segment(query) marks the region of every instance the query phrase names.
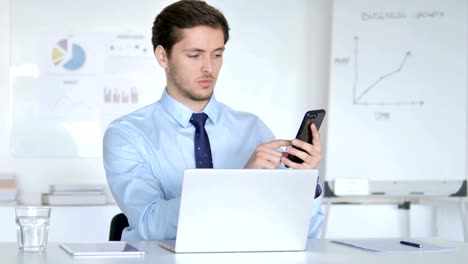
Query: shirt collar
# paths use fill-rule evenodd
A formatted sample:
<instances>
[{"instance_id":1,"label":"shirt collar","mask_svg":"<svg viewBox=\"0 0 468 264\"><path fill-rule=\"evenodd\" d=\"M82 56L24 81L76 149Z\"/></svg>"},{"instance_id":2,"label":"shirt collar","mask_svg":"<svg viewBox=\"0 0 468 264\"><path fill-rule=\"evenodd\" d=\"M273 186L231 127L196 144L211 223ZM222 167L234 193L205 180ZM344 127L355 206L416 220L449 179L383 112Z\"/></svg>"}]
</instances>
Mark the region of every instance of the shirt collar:
<instances>
[{"instance_id":1,"label":"shirt collar","mask_svg":"<svg viewBox=\"0 0 468 264\"><path fill-rule=\"evenodd\" d=\"M190 119L193 113L192 110L176 100L168 94L166 89L164 89L163 94L160 100L161 104L168 114L174 118L182 127L187 127L192 124L190 124ZM202 111L203 112L208 115L208 122L211 121L214 125L219 115L220 106L213 93L211 98L208 103Z\"/></svg>"}]
</instances>

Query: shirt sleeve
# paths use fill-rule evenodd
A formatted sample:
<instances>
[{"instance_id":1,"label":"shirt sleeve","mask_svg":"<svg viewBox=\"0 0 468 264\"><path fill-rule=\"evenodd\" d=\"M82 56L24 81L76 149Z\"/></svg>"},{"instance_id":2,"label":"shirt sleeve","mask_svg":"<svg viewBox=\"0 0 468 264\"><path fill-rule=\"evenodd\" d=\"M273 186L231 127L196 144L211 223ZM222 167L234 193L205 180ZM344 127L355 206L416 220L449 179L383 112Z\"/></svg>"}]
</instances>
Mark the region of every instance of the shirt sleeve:
<instances>
[{"instance_id":1,"label":"shirt sleeve","mask_svg":"<svg viewBox=\"0 0 468 264\"><path fill-rule=\"evenodd\" d=\"M318 191L320 187L320 192L319 194L317 190L315 194L319 196L314 199L314 202L312 216L310 222L309 229L308 238L313 239L318 239L320 236L322 229L324 219L324 215L322 211L322 204L323 192L321 187L320 184L317 184L317 189Z\"/></svg>"},{"instance_id":2,"label":"shirt sleeve","mask_svg":"<svg viewBox=\"0 0 468 264\"><path fill-rule=\"evenodd\" d=\"M176 235L177 225L180 203L180 198L167 200L162 189L159 182L158 175L154 175L152 170L146 159L148 155L142 138L135 132L129 128L119 124L111 124L105 133L103 144L103 160L109 186L112 193L118 205L127 217L130 225L125 231L123 235L123 239L130 240L152 240L175 239Z\"/></svg>"}]
</instances>

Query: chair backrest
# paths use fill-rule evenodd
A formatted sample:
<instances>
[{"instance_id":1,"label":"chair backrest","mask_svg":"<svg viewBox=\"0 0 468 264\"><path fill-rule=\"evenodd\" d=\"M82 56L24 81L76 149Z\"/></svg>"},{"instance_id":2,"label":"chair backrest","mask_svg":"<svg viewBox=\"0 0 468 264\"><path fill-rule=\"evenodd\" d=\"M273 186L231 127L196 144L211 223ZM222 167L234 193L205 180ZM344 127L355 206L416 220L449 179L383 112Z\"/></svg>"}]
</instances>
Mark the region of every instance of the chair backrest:
<instances>
[{"instance_id":1,"label":"chair backrest","mask_svg":"<svg viewBox=\"0 0 468 264\"><path fill-rule=\"evenodd\" d=\"M110 226L109 239L109 241L120 241L121 239L123 229L129 225L127 217L122 213L119 213L112 218Z\"/></svg>"}]
</instances>

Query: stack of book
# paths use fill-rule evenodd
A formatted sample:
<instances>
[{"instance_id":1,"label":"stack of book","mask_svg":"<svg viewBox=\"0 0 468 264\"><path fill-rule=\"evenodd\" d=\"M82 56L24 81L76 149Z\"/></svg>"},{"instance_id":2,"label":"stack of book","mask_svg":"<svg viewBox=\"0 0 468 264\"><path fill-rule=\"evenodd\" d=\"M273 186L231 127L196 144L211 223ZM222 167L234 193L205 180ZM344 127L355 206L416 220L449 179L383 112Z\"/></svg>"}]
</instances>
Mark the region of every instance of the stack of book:
<instances>
[{"instance_id":1,"label":"stack of book","mask_svg":"<svg viewBox=\"0 0 468 264\"><path fill-rule=\"evenodd\" d=\"M0 174L0 205L16 205L17 203L16 199L17 197L16 179L15 175L4 174Z\"/></svg>"},{"instance_id":2,"label":"stack of book","mask_svg":"<svg viewBox=\"0 0 468 264\"><path fill-rule=\"evenodd\" d=\"M43 205L98 205L107 204L107 200L105 192L105 185L86 185L64 184L57 184L55 185L49 185L49 193L43 193L41 198Z\"/></svg>"}]
</instances>

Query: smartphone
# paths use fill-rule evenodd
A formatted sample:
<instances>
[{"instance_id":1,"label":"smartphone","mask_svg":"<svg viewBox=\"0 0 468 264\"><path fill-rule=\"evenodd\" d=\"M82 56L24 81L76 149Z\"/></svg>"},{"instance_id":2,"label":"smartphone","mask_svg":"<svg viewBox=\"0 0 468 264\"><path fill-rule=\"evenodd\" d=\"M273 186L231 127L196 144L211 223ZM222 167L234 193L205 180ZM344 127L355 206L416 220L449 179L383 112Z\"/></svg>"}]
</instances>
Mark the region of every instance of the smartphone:
<instances>
[{"instance_id":1,"label":"smartphone","mask_svg":"<svg viewBox=\"0 0 468 264\"><path fill-rule=\"evenodd\" d=\"M310 126L312 123L316 125L317 130L319 129L325 117L326 111L322 109L318 109L320 110L313 110L306 112L299 128L296 138L306 142L311 143L313 138L312 133ZM295 156L289 154L288 157L291 161L298 163L303 163L303 160ZM299 148L298 148L296 149L303 150Z\"/></svg>"}]
</instances>

